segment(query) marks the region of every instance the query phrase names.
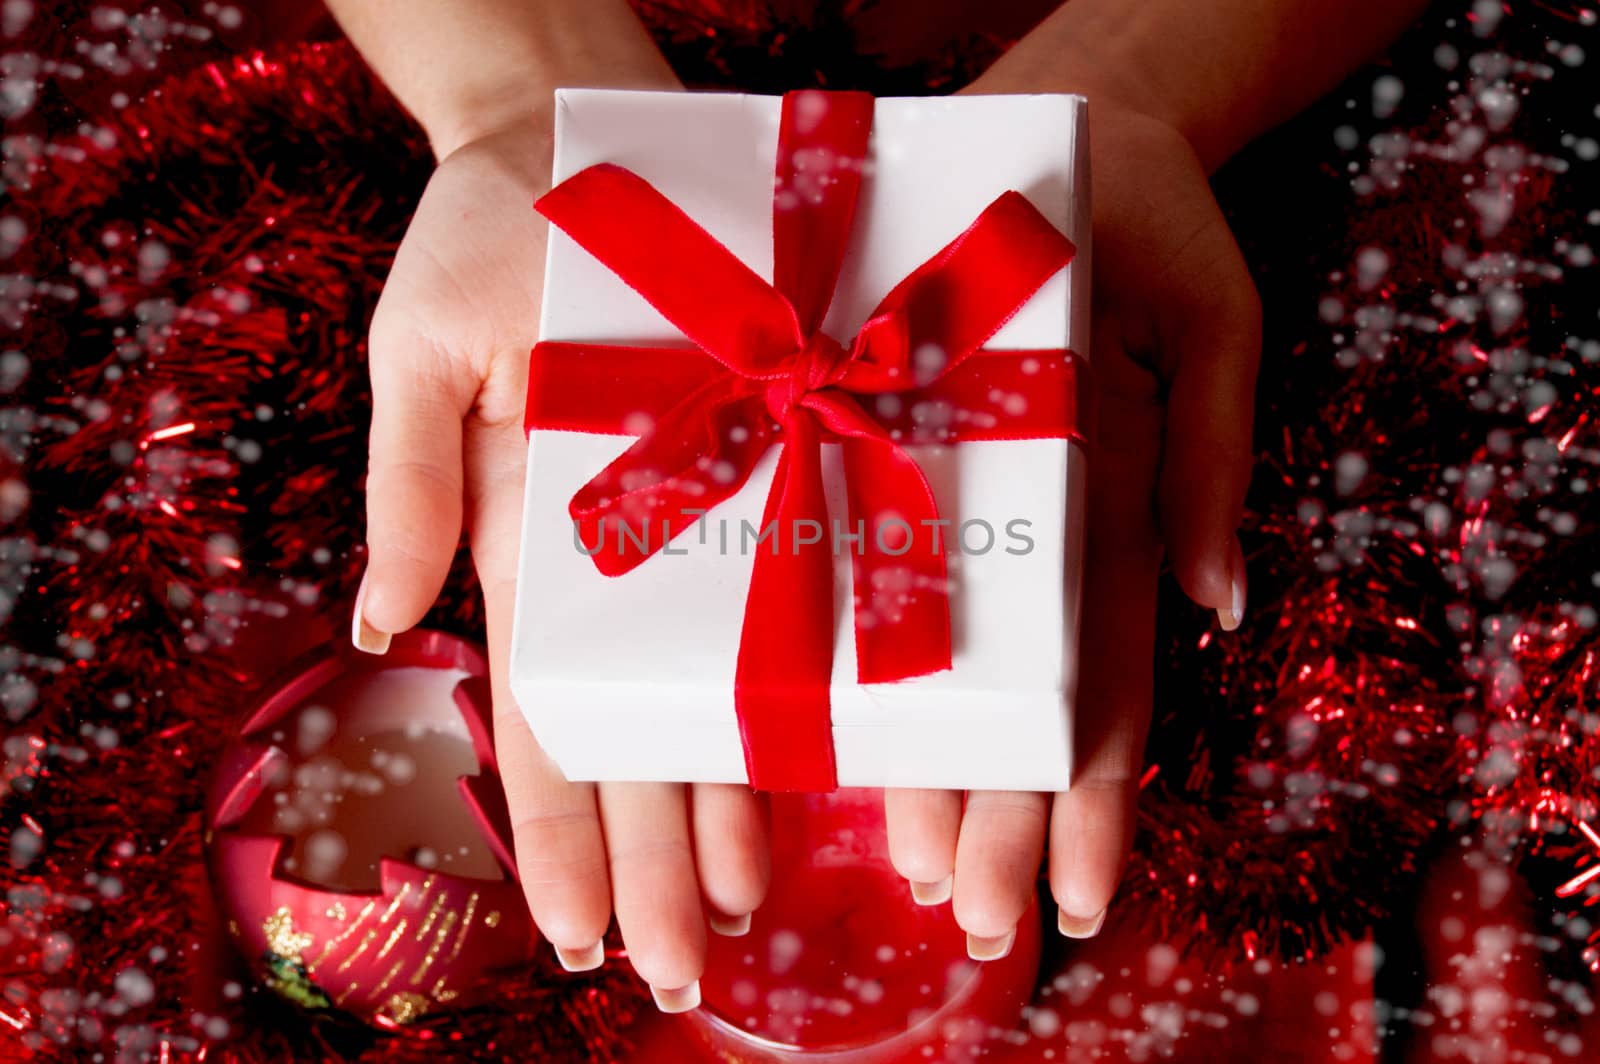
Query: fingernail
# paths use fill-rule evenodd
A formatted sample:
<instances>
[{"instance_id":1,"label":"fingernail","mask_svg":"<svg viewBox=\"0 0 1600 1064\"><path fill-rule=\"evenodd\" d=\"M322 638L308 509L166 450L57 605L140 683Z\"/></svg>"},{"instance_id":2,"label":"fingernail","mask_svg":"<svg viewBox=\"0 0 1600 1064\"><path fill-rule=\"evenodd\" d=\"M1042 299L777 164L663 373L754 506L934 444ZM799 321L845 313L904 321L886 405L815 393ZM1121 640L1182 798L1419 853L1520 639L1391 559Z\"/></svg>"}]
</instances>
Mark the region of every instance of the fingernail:
<instances>
[{"instance_id":1,"label":"fingernail","mask_svg":"<svg viewBox=\"0 0 1600 1064\"><path fill-rule=\"evenodd\" d=\"M603 964L605 957L602 942L597 942L585 949L572 950L556 947L557 958L562 968L569 972L582 972L597 969Z\"/></svg>"},{"instance_id":2,"label":"fingernail","mask_svg":"<svg viewBox=\"0 0 1600 1064\"><path fill-rule=\"evenodd\" d=\"M933 906L943 904L951 899L953 887L953 874L935 882L910 881L910 889L914 902L921 906Z\"/></svg>"},{"instance_id":3,"label":"fingernail","mask_svg":"<svg viewBox=\"0 0 1600 1064\"><path fill-rule=\"evenodd\" d=\"M752 914L747 913L742 916L732 917L716 914L710 914L707 919L711 930L720 935L731 937L738 937L746 935L751 928Z\"/></svg>"},{"instance_id":4,"label":"fingernail","mask_svg":"<svg viewBox=\"0 0 1600 1064\"><path fill-rule=\"evenodd\" d=\"M1232 542L1232 555L1230 563L1231 577L1231 600L1229 606L1217 609L1217 614L1221 628L1225 631L1235 631L1242 623L1246 608L1247 586L1246 566L1237 537Z\"/></svg>"},{"instance_id":5,"label":"fingernail","mask_svg":"<svg viewBox=\"0 0 1600 1064\"><path fill-rule=\"evenodd\" d=\"M968 934L967 939L967 951L970 958L976 961L988 961L1001 959L1011 952L1017 931L1014 926L1010 931L1001 936L989 938Z\"/></svg>"},{"instance_id":6,"label":"fingernail","mask_svg":"<svg viewBox=\"0 0 1600 1064\"><path fill-rule=\"evenodd\" d=\"M675 989L665 989L653 985L649 988L660 1011L664 1013L678 1013L687 1012L699 1007L701 1000L700 982L696 980L686 986Z\"/></svg>"},{"instance_id":7,"label":"fingernail","mask_svg":"<svg viewBox=\"0 0 1600 1064\"><path fill-rule=\"evenodd\" d=\"M383 655L389 650L392 636L375 628L366 621L364 614L364 607L368 585L368 576L364 574L356 598L352 618L352 643L357 649L370 654Z\"/></svg>"},{"instance_id":8,"label":"fingernail","mask_svg":"<svg viewBox=\"0 0 1600 1064\"><path fill-rule=\"evenodd\" d=\"M1096 915L1086 918L1071 915L1064 909L1058 909L1058 929L1063 936L1074 939L1087 939L1095 937L1099 932L1106 918L1107 910L1103 908Z\"/></svg>"}]
</instances>

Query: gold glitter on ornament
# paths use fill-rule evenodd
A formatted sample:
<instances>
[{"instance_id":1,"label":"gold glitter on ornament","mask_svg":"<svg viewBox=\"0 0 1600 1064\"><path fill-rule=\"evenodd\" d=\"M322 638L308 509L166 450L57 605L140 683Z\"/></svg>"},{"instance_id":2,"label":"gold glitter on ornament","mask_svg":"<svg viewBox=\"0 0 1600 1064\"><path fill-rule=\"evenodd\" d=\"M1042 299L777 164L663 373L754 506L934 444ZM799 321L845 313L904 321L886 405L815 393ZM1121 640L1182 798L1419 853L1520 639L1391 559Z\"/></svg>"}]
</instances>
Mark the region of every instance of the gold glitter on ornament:
<instances>
[{"instance_id":1,"label":"gold glitter on ornament","mask_svg":"<svg viewBox=\"0 0 1600 1064\"><path fill-rule=\"evenodd\" d=\"M378 937L379 933L379 928L371 928L362 938L357 947L342 960L336 969L335 974L342 974L348 969L359 959Z\"/></svg>"},{"instance_id":2,"label":"gold glitter on ornament","mask_svg":"<svg viewBox=\"0 0 1600 1064\"><path fill-rule=\"evenodd\" d=\"M434 901L419 929L416 936L416 941L421 942L427 937L447 902L448 898L446 894L441 893Z\"/></svg>"},{"instance_id":3,"label":"gold glitter on ornament","mask_svg":"<svg viewBox=\"0 0 1600 1064\"><path fill-rule=\"evenodd\" d=\"M326 943L323 949L310 966L313 970L320 967L322 963L330 957L334 950L354 934L361 926L364 921L374 910L378 901L375 899L367 902L358 913L354 921L347 926L340 934Z\"/></svg>"},{"instance_id":4,"label":"gold glitter on ornament","mask_svg":"<svg viewBox=\"0 0 1600 1064\"><path fill-rule=\"evenodd\" d=\"M458 914L453 911L447 911L421 963L409 981L416 986L438 958L451 932L458 920Z\"/></svg>"},{"instance_id":5,"label":"gold glitter on ornament","mask_svg":"<svg viewBox=\"0 0 1600 1064\"><path fill-rule=\"evenodd\" d=\"M405 900L411 888L411 884L407 882L401 884L400 889L380 919L380 924L386 925ZM424 898L432 883L432 876L423 883L422 889Z\"/></svg>"},{"instance_id":6,"label":"gold glitter on ornament","mask_svg":"<svg viewBox=\"0 0 1600 1064\"><path fill-rule=\"evenodd\" d=\"M479 901L479 894L475 891L469 897L465 911L461 919L459 932L452 949L447 959L447 963L454 963L460 952L471 930L473 918Z\"/></svg>"},{"instance_id":7,"label":"gold glitter on ornament","mask_svg":"<svg viewBox=\"0 0 1600 1064\"><path fill-rule=\"evenodd\" d=\"M484 917L484 922L485 926L491 929L496 928L499 924L501 920L501 913L497 910L492 910Z\"/></svg>"},{"instance_id":8,"label":"gold glitter on ornament","mask_svg":"<svg viewBox=\"0 0 1600 1064\"><path fill-rule=\"evenodd\" d=\"M381 961L391 952L407 928L407 921L403 918L398 921L390 936L376 956L376 960Z\"/></svg>"},{"instance_id":9,"label":"gold glitter on ornament","mask_svg":"<svg viewBox=\"0 0 1600 1064\"><path fill-rule=\"evenodd\" d=\"M268 950L276 956L290 960L297 960L302 952L313 944L314 936L308 933L295 932L291 910L285 906L279 908L263 922L263 930L266 936Z\"/></svg>"},{"instance_id":10,"label":"gold glitter on ornament","mask_svg":"<svg viewBox=\"0 0 1600 1064\"><path fill-rule=\"evenodd\" d=\"M398 1024L408 1024L426 1014L430 1002L422 995L410 992L399 992L389 998L383 1010Z\"/></svg>"},{"instance_id":11,"label":"gold glitter on ornament","mask_svg":"<svg viewBox=\"0 0 1600 1064\"><path fill-rule=\"evenodd\" d=\"M397 960L388 972L373 990L373 996L380 996L385 991L404 965L404 960Z\"/></svg>"},{"instance_id":12,"label":"gold glitter on ornament","mask_svg":"<svg viewBox=\"0 0 1600 1064\"><path fill-rule=\"evenodd\" d=\"M342 902L335 902L325 911L325 916L330 919L341 921L347 919L347 911Z\"/></svg>"}]
</instances>

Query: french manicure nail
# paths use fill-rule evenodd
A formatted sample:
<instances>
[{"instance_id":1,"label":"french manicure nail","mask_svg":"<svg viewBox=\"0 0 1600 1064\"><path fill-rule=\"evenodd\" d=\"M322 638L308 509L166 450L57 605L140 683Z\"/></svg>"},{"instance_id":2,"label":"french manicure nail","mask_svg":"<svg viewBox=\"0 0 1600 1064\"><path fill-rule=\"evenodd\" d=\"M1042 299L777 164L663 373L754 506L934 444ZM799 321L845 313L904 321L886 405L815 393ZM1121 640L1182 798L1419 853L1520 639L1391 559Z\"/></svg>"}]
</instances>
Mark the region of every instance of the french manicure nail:
<instances>
[{"instance_id":1,"label":"french manicure nail","mask_svg":"<svg viewBox=\"0 0 1600 1064\"><path fill-rule=\"evenodd\" d=\"M562 968L569 972L582 972L597 969L603 964L605 957L603 943L598 941L590 947L584 949L572 950L556 947L557 958Z\"/></svg>"},{"instance_id":2,"label":"french manicure nail","mask_svg":"<svg viewBox=\"0 0 1600 1064\"><path fill-rule=\"evenodd\" d=\"M935 882L926 882L910 881L910 889L914 902L921 906L933 906L943 904L951 899L953 887L953 874Z\"/></svg>"},{"instance_id":3,"label":"french manicure nail","mask_svg":"<svg viewBox=\"0 0 1600 1064\"><path fill-rule=\"evenodd\" d=\"M717 914L709 914L708 919L710 929L717 934L729 937L740 937L746 935L751 928L752 914L748 913L741 916L733 917Z\"/></svg>"},{"instance_id":4,"label":"french manicure nail","mask_svg":"<svg viewBox=\"0 0 1600 1064\"><path fill-rule=\"evenodd\" d=\"M364 607L368 585L368 576L364 574L355 602L352 618L352 643L358 649L364 652L377 655L386 654L390 647L391 634L378 630L368 623L364 615Z\"/></svg>"},{"instance_id":5,"label":"french manicure nail","mask_svg":"<svg viewBox=\"0 0 1600 1064\"><path fill-rule=\"evenodd\" d=\"M967 939L967 951L970 958L976 961L988 961L1000 959L1008 955L1012 948L1017 933L1014 926L1010 931L1003 935L995 937L984 937L968 934Z\"/></svg>"},{"instance_id":6,"label":"french manicure nail","mask_svg":"<svg viewBox=\"0 0 1600 1064\"><path fill-rule=\"evenodd\" d=\"M679 1013L691 1011L701 1004L700 982L696 980L686 986L675 989L665 989L653 985L649 988L660 1011L664 1013Z\"/></svg>"},{"instance_id":7,"label":"french manicure nail","mask_svg":"<svg viewBox=\"0 0 1600 1064\"><path fill-rule=\"evenodd\" d=\"M1246 565L1236 536L1232 543L1231 574L1231 597L1229 606L1217 609L1217 614L1221 628L1225 631L1235 631L1242 623L1246 608L1247 586Z\"/></svg>"},{"instance_id":8,"label":"french manicure nail","mask_svg":"<svg viewBox=\"0 0 1600 1064\"><path fill-rule=\"evenodd\" d=\"M1074 939L1087 939L1095 937L1099 932L1106 918L1107 910L1103 908L1095 915L1085 918L1071 915L1064 909L1058 909L1058 929L1063 936Z\"/></svg>"}]
</instances>

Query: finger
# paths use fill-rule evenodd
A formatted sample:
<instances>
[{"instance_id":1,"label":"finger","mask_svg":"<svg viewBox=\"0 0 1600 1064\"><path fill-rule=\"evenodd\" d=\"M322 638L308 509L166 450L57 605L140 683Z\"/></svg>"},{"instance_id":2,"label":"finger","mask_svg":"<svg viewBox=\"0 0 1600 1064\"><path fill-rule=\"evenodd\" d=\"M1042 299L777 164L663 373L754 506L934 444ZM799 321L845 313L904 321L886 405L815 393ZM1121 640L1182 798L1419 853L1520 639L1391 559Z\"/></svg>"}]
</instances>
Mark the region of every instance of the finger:
<instances>
[{"instance_id":1,"label":"finger","mask_svg":"<svg viewBox=\"0 0 1600 1064\"><path fill-rule=\"evenodd\" d=\"M493 695L496 755L513 828L513 846L520 882L535 924L554 947L561 965L571 972L596 968L604 961L602 939L611 917L611 896L605 849L593 785L569 783L538 745L510 692L508 672L522 488L523 447L519 432L476 425L469 430L467 457L473 491L471 501L472 549L485 600Z\"/></svg>"},{"instance_id":2,"label":"finger","mask_svg":"<svg viewBox=\"0 0 1600 1064\"><path fill-rule=\"evenodd\" d=\"M460 538L463 505L462 422L472 400L464 382L447 370L443 357L416 332L388 323L381 312L371 337L373 404L367 496L367 566L352 619L352 640L358 648L377 654L387 650L391 634L413 627L433 604L447 575Z\"/></svg>"},{"instance_id":3,"label":"finger","mask_svg":"<svg viewBox=\"0 0 1600 1064\"><path fill-rule=\"evenodd\" d=\"M1070 790L1054 798L1050 831L1049 875L1062 934L1087 938L1098 932L1119 881L1133 835L1135 803L1151 704L1155 601L1161 549L1151 504L1160 447L1161 409L1154 381L1111 344L1097 343L1102 433L1090 472L1084 596L1079 646L1082 665L1075 702L1075 771Z\"/></svg>"},{"instance_id":4,"label":"finger","mask_svg":"<svg viewBox=\"0 0 1600 1064\"><path fill-rule=\"evenodd\" d=\"M1219 209L1197 169L1192 198L1177 229L1194 233L1177 254L1151 298L1157 310L1156 333L1168 385L1166 425L1159 490L1161 526L1175 575L1186 592L1196 603L1216 609L1223 628L1236 629L1244 613L1247 583L1236 534L1252 467L1252 411L1261 344L1261 308L1247 265Z\"/></svg>"},{"instance_id":5,"label":"finger","mask_svg":"<svg viewBox=\"0 0 1600 1064\"><path fill-rule=\"evenodd\" d=\"M518 800L560 804L581 848L582 862L564 860L543 885L549 896L536 899L556 919L598 919L602 932L607 914L614 908L633 965L646 980L663 1011L683 1011L699 1004L698 979L704 962L705 928L689 839L688 817L683 786L664 784L608 784L598 788L564 782L553 763L541 753L520 763L529 779L513 781L503 758L508 803L517 819ZM468 481L473 485L471 527L473 555L490 609L491 635L500 621L500 641L491 640L492 661L508 662L527 445L515 416L487 423L472 419L467 448ZM518 734L509 717L522 718L513 707L506 712L508 733ZM569 838L563 860L581 851ZM519 869L524 868L524 845L517 840ZM596 897L596 887L609 884L609 896ZM513 706L508 691L503 691L506 706ZM599 820L591 814L598 798ZM530 908L537 901L529 890Z\"/></svg>"},{"instance_id":6,"label":"finger","mask_svg":"<svg viewBox=\"0 0 1600 1064\"><path fill-rule=\"evenodd\" d=\"M884 794L887 836L891 862L898 873L909 881L913 900L920 905L938 905L950 900L953 889L957 844L962 814L962 794L956 791L921 789L887 789Z\"/></svg>"},{"instance_id":7,"label":"finger","mask_svg":"<svg viewBox=\"0 0 1600 1064\"><path fill-rule=\"evenodd\" d=\"M513 830L513 844L519 879L535 924L555 949L559 962L568 972L598 968L604 961L603 937L611 916L610 886L605 851L593 785L568 783L539 747L503 685L495 685L495 737L497 757Z\"/></svg>"},{"instance_id":8,"label":"finger","mask_svg":"<svg viewBox=\"0 0 1600 1064\"><path fill-rule=\"evenodd\" d=\"M769 883L771 866L765 801L745 785L697 784L691 790L690 799L697 875L709 910L710 928L720 934L734 936L748 933L752 912L761 904Z\"/></svg>"},{"instance_id":9,"label":"finger","mask_svg":"<svg viewBox=\"0 0 1600 1064\"><path fill-rule=\"evenodd\" d=\"M689 832L685 787L675 783L602 783L599 789L601 814L611 869L614 908L631 963L650 988L660 1010L680 1013L697 1007L700 1000L699 978L705 965L706 931Z\"/></svg>"},{"instance_id":10,"label":"finger","mask_svg":"<svg viewBox=\"0 0 1600 1064\"><path fill-rule=\"evenodd\" d=\"M1008 955L1015 939L1016 926L1033 898L1044 848L1048 811L1048 796L1029 792L976 791L969 795L961 823L956 856L953 908L957 924L968 933L968 954L975 960L992 960Z\"/></svg>"}]
</instances>

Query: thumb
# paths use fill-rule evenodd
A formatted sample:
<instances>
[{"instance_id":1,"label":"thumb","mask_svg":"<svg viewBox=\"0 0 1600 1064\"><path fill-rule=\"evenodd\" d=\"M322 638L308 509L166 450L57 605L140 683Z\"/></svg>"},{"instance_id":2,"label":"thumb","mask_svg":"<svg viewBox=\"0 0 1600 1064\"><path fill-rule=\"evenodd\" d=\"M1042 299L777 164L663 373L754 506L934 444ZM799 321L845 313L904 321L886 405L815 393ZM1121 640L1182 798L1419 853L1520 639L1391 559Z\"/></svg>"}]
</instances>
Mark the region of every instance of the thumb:
<instances>
[{"instance_id":1,"label":"thumb","mask_svg":"<svg viewBox=\"0 0 1600 1064\"><path fill-rule=\"evenodd\" d=\"M1178 581L1194 602L1216 610L1222 627L1231 631L1243 621L1247 591L1245 565L1237 534L1253 464L1252 438L1254 390L1261 345L1261 305L1244 260L1215 202L1203 191L1199 232L1172 264L1170 291L1156 294L1158 339L1168 394L1158 500L1163 537Z\"/></svg>"},{"instance_id":2,"label":"thumb","mask_svg":"<svg viewBox=\"0 0 1600 1064\"><path fill-rule=\"evenodd\" d=\"M462 420L472 401L467 374L450 372L450 363L437 346L413 331L390 332L376 322L373 333L373 415L367 485L368 563L352 618L352 640L360 650L384 654L392 634L417 625L436 599L448 573L460 536L463 502Z\"/></svg>"}]
</instances>

